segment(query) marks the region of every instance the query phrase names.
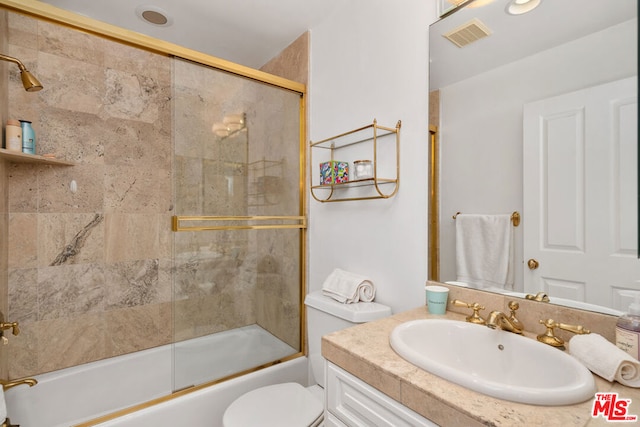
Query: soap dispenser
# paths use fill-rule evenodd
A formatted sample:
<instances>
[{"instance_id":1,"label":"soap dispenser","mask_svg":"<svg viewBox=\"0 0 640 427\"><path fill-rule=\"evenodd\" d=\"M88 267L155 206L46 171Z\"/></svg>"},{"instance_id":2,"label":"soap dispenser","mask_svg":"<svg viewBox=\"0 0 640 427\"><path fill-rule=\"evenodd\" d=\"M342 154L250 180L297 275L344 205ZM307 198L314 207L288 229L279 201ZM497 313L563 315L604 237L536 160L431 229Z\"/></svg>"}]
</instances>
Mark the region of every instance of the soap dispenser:
<instances>
[{"instance_id":1,"label":"soap dispenser","mask_svg":"<svg viewBox=\"0 0 640 427\"><path fill-rule=\"evenodd\" d=\"M640 291L631 293L634 297L635 301L629 305L628 313L626 313L617 320L616 327L616 345L630 355L636 359L640 359Z\"/></svg>"}]
</instances>

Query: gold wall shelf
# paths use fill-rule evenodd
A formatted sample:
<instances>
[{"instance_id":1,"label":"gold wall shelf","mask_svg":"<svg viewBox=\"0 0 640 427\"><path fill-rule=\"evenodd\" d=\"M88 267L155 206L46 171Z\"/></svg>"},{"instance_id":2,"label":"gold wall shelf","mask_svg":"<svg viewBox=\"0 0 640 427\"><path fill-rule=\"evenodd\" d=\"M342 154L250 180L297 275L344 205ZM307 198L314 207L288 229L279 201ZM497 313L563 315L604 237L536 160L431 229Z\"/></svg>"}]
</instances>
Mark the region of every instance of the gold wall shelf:
<instances>
[{"instance_id":1,"label":"gold wall shelf","mask_svg":"<svg viewBox=\"0 0 640 427\"><path fill-rule=\"evenodd\" d=\"M50 158L37 155L23 153L0 148L0 157L7 160L12 163L20 163L43 164L63 166L74 166L75 163L55 158Z\"/></svg>"},{"instance_id":2,"label":"gold wall shelf","mask_svg":"<svg viewBox=\"0 0 640 427\"><path fill-rule=\"evenodd\" d=\"M399 186L399 151L401 122L399 119L395 128L380 126L375 119L371 124L319 141L309 143L310 149L309 157L310 167L310 190L314 199L320 202L336 202L375 199L386 199L392 197L397 193ZM363 158L362 152L368 149L364 148L351 150L355 145L368 146L372 157L373 167L373 177L364 179L354 179L344 182L328 184L320 184L319 171L319 164L326 161L347 161L352 166L354 161ZM395 159L391 156L379 155L383 144L391 145L392 141ZM370 191L365 194L361 192L356 195L349 195L349 190L358 187L369 187ZM320 162L314 162L313 153L323 149L325 154ZM380 177L380 172L382 164L387 167L386 173L390 176Z\"/></svg>"}]
</instances>

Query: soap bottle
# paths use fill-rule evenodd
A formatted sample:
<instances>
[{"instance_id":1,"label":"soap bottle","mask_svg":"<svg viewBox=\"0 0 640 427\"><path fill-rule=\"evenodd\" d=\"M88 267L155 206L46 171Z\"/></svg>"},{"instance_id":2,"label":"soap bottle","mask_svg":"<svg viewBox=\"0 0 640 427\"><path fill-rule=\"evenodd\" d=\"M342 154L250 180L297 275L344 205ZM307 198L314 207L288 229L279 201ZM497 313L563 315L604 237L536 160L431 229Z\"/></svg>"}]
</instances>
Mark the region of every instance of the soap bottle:
<instances>
[{"instance_id":1,"label":"soap bottle","mask_svg":"<svg viewBox=\"0 0 640 427\"><path fill-rule=\"evenodd\" d=\"M629 305L628 312L619 318L616 325L616 345L630 355L636 359L640 359L640 292L634 292L635 301Z\"/></svg>"},{"instance_id":2,"label":"soap bottle","mask_svg":"<svg viewBox=\"0 0 640 427\"><path fill-rule=\"evenodd\" d=\"M35 137L35 133L31 125L31 121L20 120L22 131L22 152L29 154L35 154L36 146Z\"/></svg>"}]
</instances>

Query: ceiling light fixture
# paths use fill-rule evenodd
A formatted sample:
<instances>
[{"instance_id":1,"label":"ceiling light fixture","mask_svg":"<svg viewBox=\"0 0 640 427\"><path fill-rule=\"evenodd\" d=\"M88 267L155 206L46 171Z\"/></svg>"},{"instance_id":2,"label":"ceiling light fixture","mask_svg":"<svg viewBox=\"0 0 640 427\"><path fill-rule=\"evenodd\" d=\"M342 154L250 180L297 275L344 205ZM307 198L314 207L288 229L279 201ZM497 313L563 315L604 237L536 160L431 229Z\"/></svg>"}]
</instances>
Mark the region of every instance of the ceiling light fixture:
<instances>
[{"instance_id":1,"label":"ceiling light fixture","mask_svg":"<svg viewBox=\"0 0 640 427\"><path fill-rule=\"evenodd\" d=\"M527 13L538 7L542 0L512 0L507 4L506 11L507 13L513 15L519 15Z\"/></svg>"},{"instance_id":2,"label":"ceiling light fixture","mask_svg":"<svg viewBox=\"0 0 640 427\"><path fill-rule=\"evenodd\" d=\"M166 27L172 25L173 21L166 11L156 6L150 5L141 5L135 8L136 15L143 21L150 24L157 26Z\"/></svg>"}]
</instances>

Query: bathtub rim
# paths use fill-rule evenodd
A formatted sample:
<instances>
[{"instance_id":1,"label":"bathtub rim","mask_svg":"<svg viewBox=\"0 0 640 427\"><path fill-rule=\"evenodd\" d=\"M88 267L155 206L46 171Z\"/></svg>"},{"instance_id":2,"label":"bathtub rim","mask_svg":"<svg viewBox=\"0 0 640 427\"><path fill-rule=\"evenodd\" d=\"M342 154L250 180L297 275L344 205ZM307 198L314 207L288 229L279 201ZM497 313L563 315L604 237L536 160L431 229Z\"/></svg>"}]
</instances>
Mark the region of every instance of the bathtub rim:
<instances>
[{"instance_id":1,"label":"bathtub rim","mask_svg":"<svg viewBox=\"0 0 640 427\"><path fill-rule=\"evenodd\" d=\"M156 398L122 409L118 410L72 426L73 427L94 427L106 422L128 415L135 412L153 407L190 394L225 382L249 374L292 360L306 356L302 351L277 360L246 370L215 380L196 385L188 386L182 389L174 391L167 395Z\"/></svg>"}]
</instances>

